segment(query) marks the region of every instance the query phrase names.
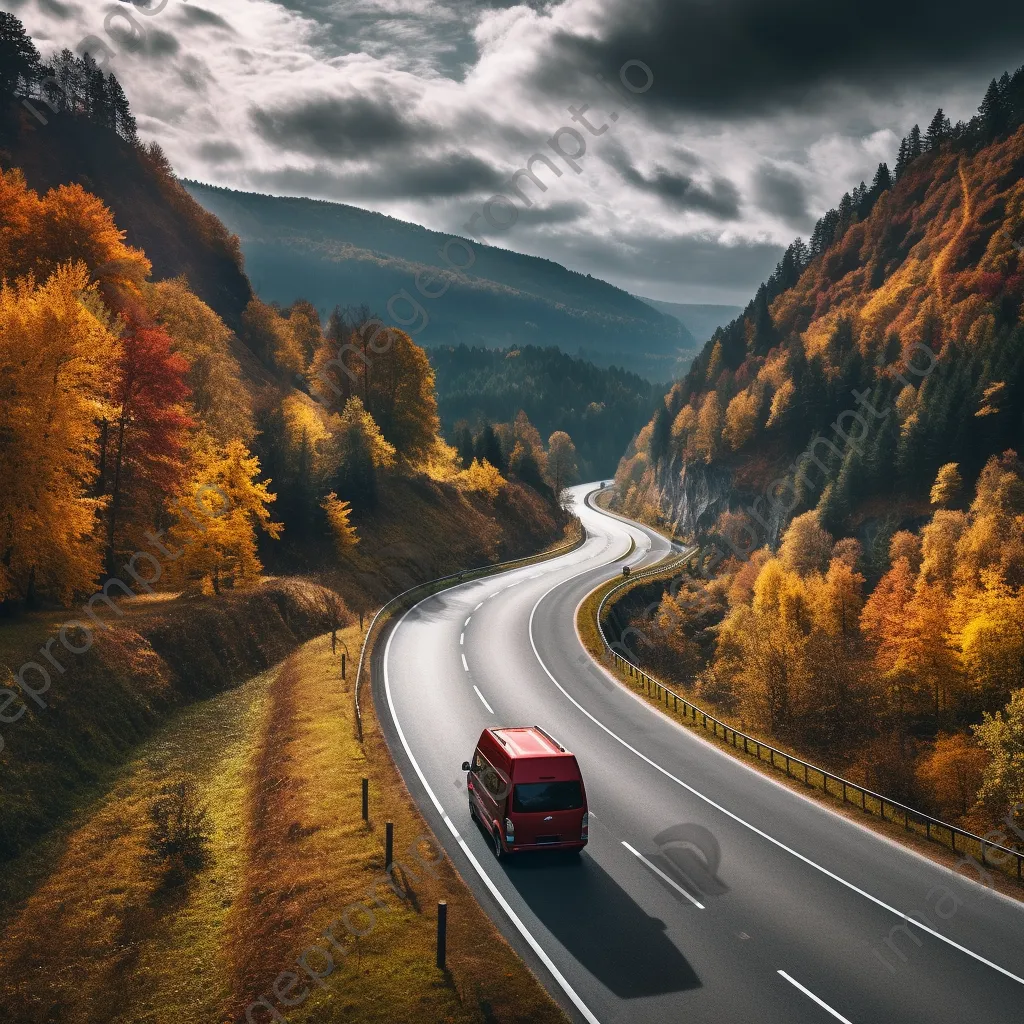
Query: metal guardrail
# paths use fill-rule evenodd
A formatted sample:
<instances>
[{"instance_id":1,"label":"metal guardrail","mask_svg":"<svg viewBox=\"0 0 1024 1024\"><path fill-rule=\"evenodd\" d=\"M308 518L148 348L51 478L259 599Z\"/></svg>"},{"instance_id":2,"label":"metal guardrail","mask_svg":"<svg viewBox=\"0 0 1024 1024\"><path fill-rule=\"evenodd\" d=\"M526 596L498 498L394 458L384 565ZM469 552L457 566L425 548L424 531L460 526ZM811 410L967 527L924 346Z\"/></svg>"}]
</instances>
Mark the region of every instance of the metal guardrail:
<instances>
[{"instance_id":1,"label":"metal guardrail","mask_svg":"<svg viewBox=\"0 0 1024 1024\"><path fill-rule=\"evenodd\" d=\"M602 642L618 667L641 688L668 708L670 700L673 712L693 722L726 742L763 762L765 752L772 766L812 788L818 788L864 811L903 826L907 830L964 855L971 856L968 848L973 845L980 850L981 865L1004 870L1016 860L1016 881L1024 883L1024 853L998 844L877 793L746 734L709 714L668 687L616 651L605 633L602 620L605 604L611 597L632 584L677 568L692 557L692 551L682 557L629 577L605 594L597 608L597 626ZM815 784L818 776L822 779L820 787Z\"/></svg>"},{"instance_id":2,"label":"metal guardrail","mask_svg":"<svg viewBox=\"0 0 1024 1024\"><path fill-rule=\"evenodd\" d=\"M354 703L355 718L358 740L362 743L363 735L360 696L361 683L367 653L370 648L376 626L383 623L401 604L419 596L425 596L436 591L430 589L449 581L458 582L481 578L518 567L532 564L565 554L581 546L588 536L577 517L580 536L565 545L522 558L499 563L492 563L454 573L418 584L393 597L378 610L369 624L361 649L355 684Z\"/></svg>"}]
</instances>

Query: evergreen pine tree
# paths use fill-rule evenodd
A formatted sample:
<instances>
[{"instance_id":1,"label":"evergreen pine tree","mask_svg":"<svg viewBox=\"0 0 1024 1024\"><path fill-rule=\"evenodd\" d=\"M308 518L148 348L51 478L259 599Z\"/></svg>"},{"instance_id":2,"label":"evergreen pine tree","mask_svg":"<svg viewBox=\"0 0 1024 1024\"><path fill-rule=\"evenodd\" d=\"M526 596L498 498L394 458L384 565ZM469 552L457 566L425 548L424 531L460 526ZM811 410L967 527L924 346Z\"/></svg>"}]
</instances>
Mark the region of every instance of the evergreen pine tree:
<instances>
[{"instance_id":1,"label":"evergreen pine tree","mask_svg":"<svg viewBox=\"0 0 1024 1024\"><path fill-rule=\"evenodd\" d=\"M898 181L909 163L909 140L905 136L901 141L895 167L895 177Z\"/></svg>"},{"instance_id":2,"label":"evergreen pine tree","mask_svg":"<svg viewBox=\"0 0 1024 1024\"><path fill-rule=\"evenodd\" d=\"M1007 119L1003 100L998 83L993 79L990 83L979 109L985 141L991 141L1004 132L1007 126Z\"/></svg>"},{"instance_id":3,"label":"evergreen pine tree","mask_svg":"<svg viewBox=\"0 0 1024 1024\"><path fill-rule=\"evenodd\" d=\"M464 425L456 431L455 446L457 448L462 466L465 470L469 468L474 458L474 444L473 437L468 425Z\"/></svg>"},{"instance_id":4,"label":"evergreen pine tree","mask_svg":"<svg viewBox=\"0 0 1024 1024\"><path fill-rule=\"evenodd\" d=\"M910 132L908 138L908 146L907 157L909 163L921 156L922 152L922 140L921 131L919 125L915 123Z\"/></svg>"},{"instance_id":5,"label":"evergreen pine tree","mask_svg":"<svg viewBox=\"0 0 1024 1024\"><path fill-rule=\"evenodd\" d=\"M134 144L138 142L136 119L132 113L127 99L115 75L111 74L107 81L107 94L112 126L125 141Z\"/></svg>"},{"instance_id":6,"label":"evergreen pine tree","mask_svg":"<svg viewBox=\"0 0 1024 1024\"><path fill-rule=\"evenodd\" d=\"M39 76L41 64L39 54L20 20L12 14L0 11L0 99L6 99L12 96L18 91L26 91L29 83Z\"/></svg>"},{"instance_id":7,"label":"evergreen pine tree","mask_svg":"<svg viewBox=\"0 0 1024 1024\"><path fill-rule=\"evenodd\" d=\"M474 455L479 460L488 462L501 473L505 474L507 467L498 436L489 422L485 422L483 429L476 439L474 447Z\"/></svg>"},{"instance_id":8,"label":"evergreen pine tree","mask_svg":"<svg viewBox=\"0 0 1024 1024\"><path fill-rule=\"evenodd\" d=\"M927 152L937 152L943 142L951 136L951 127L949 119L944 113L942 108L938 108L926 132L925 141Z\"/></svg>"},{"instance_id":9,"label":"evergreen pine tree","mask_svg":"<svg viewBox=\"0 0 1024 1024\"><path fill-rule=\"evenodd\" d=\"M893 182L887 163L883 162L878 165L871 187L869 194L870 195L872 207L882 193L891 189Z\"/></svg>"}]
</instances>

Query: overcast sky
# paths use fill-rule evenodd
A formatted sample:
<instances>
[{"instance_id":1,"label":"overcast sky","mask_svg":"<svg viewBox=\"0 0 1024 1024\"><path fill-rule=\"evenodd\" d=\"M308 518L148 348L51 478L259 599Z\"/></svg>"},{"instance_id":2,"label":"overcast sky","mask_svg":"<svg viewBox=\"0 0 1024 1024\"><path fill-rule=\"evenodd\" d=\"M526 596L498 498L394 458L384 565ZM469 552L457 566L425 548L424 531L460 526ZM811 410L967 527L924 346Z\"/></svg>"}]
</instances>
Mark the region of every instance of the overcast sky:
<instances>
[{"instance_id":1,"label":"overcast sky","mask_svg":"<svg viewBox=\"0 0 1024 1024\"><path fill-rule=\"evenodd\" d=\"M497 231L476 218L485 240L589 272L639 294L669 301L745 303L795 235L808 236L815 219L884 160L893 162L899 139L916 120L924 126L940 104L954 120L974 114L988 80L1024 61L1024 4L976 0L969 6L944 0L925 5L892 0L576 0L511 5L494 0L150 0L150 17L116 1L0 0L23 20L44 55L93 35L102 39L136 113L142 139L159 141L179 175L239 189L344 201L446 231L467 234L464 224L536 152L546 153L563 174L535 165L548 191L523 183L531 207L515 196L516 224ZM654 83L627 106L597 80L618 84L620 69L629 60L647 65ZM563 124L581 132L587 147L576 172L546 144ZM593 135L566 108L585 104ZM648 79L636 63L626 75L636 88ZM491 205L494 220L511 218L508 205ZM578 142L565 132L558 143L571 154ZM130 28L124 13L132 14L145 36Z\"/></svg>"}]
</instances>

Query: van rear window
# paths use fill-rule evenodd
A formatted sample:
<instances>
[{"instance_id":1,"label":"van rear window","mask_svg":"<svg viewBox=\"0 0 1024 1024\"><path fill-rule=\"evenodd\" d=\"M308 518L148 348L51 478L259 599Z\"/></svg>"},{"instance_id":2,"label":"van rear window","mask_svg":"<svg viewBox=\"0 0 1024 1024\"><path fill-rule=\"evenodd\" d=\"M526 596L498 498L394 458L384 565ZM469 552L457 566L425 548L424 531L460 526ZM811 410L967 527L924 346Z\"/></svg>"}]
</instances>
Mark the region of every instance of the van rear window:
<instances>
[{"instance_id":1,"label":"van rear window","mask_svg":"<svg viewBox=\"0 0 1024 1024\"><path fill-rule=\"evenodd\" d=\"M570 810L582 808L583 800L581 785L578 780L522 784L515 785L513 791L513 811L526 813Z\"/></svg>"}]
</instances>

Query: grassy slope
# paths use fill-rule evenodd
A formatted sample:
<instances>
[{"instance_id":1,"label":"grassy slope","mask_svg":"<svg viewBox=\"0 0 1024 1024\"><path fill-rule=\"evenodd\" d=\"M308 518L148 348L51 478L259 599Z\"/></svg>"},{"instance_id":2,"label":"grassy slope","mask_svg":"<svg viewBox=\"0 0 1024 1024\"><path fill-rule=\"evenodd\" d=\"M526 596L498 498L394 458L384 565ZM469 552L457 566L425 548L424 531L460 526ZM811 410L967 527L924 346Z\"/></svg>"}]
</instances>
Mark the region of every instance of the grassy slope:
<instances>
[{"instance_id":1,"label":"grassy slope","mask_svg":"<svg viewBox=\"0 0 1024 1024\"><path fill-rule=\"evenodd\" d=\"M345 908L364 894L382 872L384 820L394 821L397 860L426 828L403 785L371 717L364 751L352 739L352 697L326 635L307 643L281 665L238 688L188 709L139 749L108 794L88 808L70 832L53 871L0 936L0 1001L20 1024L54 1020L119 1024L239 1021L251 1001L272 991L273 983ZM358 943L335 931L354 951L287 1019L298 1022L427 1020L459 1022L564 1020L559 1010L498 934L446 861L435 876L402 874L401 898L381 886L376 928ZM145 858L145 805L160 783L193 772L215 822L209 862L185 887L166 887L160 869ZM433 965L436 900L449 901L449 971L443 975ZM359 812L360 778L371 778L371 821L364 825ZM361 643L358 626L339 634L352 651Z\"/></svg>"},{"instance_id":2,"label":"grassy slope","mask_svg":"<svg viewBox=\"0 0 1024 1024\"><path fill-rule=\"evenodd\" d=\"M96 631L93 649L75 658L57 644L53 651L66 670L62 676L55 671L45 710L30 710L17 722L2 726L5 744L0 756L0 858L6 859L23 850L69 814L88 793L173 711L238 683L279 660L300 643L346 617L346 611L333 592L304 580L275 580L253 591L228 594L220 599L174 599L128 602L123 616L105 632ZM36 653L47 637L55 636L61 624L82 611L43 612L0 632L0 664L15 669ZM0 875L0 897L12 898L20 877L9 872ZM114 619L99 605L101 620Z\"/></svg>"}]
</instances>

